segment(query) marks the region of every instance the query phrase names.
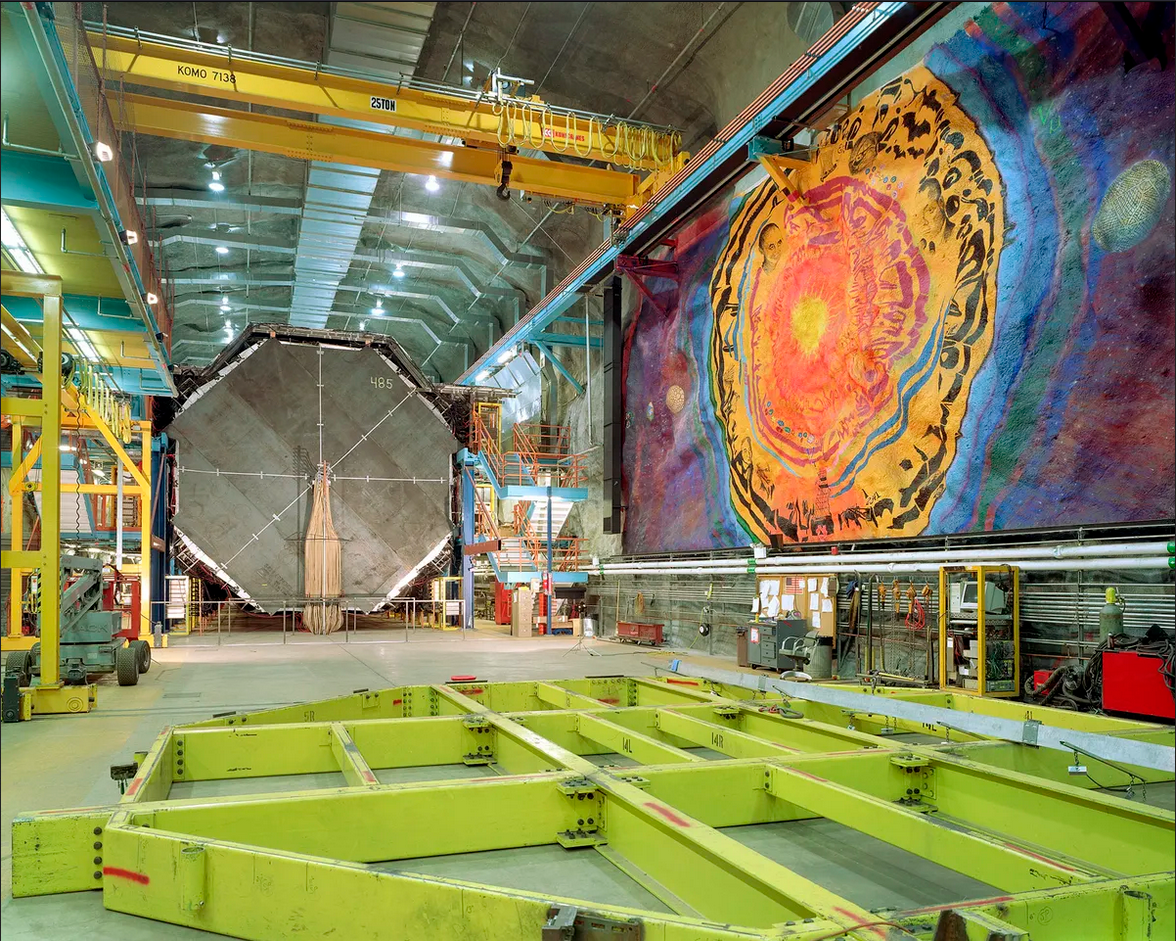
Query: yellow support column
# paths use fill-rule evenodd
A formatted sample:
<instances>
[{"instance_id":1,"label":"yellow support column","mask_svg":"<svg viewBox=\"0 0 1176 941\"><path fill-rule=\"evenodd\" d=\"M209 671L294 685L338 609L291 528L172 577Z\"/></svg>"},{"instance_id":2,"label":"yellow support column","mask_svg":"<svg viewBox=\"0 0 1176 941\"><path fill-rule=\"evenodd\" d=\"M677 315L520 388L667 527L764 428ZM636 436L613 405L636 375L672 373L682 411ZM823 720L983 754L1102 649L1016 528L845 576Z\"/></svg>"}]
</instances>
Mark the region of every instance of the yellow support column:
<instances>
[{"instance_id":1,"label":"yellow support column","mask_svg":"<svg viewBox=\"0 0 1176 941\"><path fill-rule=\"evenodd\" d=\"M987 694L987 672L986 668L987 656L986 613L986 587L987 569L982 565L976 567L977 591L977 647L980 655L977 663L978 685L977 694L982 697Z\"/></svg>"},{"instance_id":2,"label":"yellow support column","mask_svg":"<svg viewBox=\"0 0 1176 941\"><path fill-rule=\"evenodd\" d=\"M21 613L23 593L23 570L14 568L10 572L9 622L7 629L8 637L19 637L21 633ZM22 551L24 547L23 542L23 489L18 489L10 494L12 504L11 513L11 521L12 529L9 549L14 552ZM14 474L21 464L23 457L23 423L14 420L12 424L11 465Z\"/></svg>"},{"instance_id":3,"label":"yellow support column","mask_svg":"<svg viewBox=\"0 0 1176 941\"><path fill-rule=\"evenodd\" d=\"M60 560L60 455L62 383L61 374L62 303L60 278L45 278L43 299L43 364L42 379L41 454L42 474L40 601L40 686L55 687L60 685L60 655L59 644L61 583Z\"/></svg>"},{"instance_id":4,"label":"yellow support column","mask_svg":"<svg viewBox=\"0 0 1176 941\"><path fill-rule=\"evenodd\" d=\"M140 595L140 618L139 637L150 644L152 640L151 619L151 538L152 526L151 453L151 422L140 422L141 440L142 444L141 469L145 483L139 485L141 543L140 578L141 582Z\"/></svg>"}]
</instances>

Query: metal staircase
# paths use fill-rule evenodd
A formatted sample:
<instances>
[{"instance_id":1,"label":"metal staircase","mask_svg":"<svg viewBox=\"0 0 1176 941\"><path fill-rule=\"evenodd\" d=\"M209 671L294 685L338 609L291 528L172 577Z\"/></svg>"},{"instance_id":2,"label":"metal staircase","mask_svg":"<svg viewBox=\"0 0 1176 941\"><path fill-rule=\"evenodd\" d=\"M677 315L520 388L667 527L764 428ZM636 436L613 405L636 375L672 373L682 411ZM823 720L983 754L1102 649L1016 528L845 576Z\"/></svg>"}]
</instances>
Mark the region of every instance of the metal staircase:
<instances>
[{"instance_id":1,"label":"metal staircase","mask_svg":"<svg viewBox=\"0 0 1176 941\"><path fill-rule=\"evenodd\" d=\"M581 539L561 535L573 505L588 498L582 456L570 453L570 431L567 427L530 424L516 425L512 432L512 451L501 450L497 424L476 410L472 418L470 447L462 451L460 457L473 482L475 542L488 548L485 553L498 581L508 585L540 579L550 565L553 585L586 582L588 573L579 571ZM497 503L504 500L516 500L510 523L499 523ZM547 517L550 511L550 537Z\"/></svg>"}]
</instances>

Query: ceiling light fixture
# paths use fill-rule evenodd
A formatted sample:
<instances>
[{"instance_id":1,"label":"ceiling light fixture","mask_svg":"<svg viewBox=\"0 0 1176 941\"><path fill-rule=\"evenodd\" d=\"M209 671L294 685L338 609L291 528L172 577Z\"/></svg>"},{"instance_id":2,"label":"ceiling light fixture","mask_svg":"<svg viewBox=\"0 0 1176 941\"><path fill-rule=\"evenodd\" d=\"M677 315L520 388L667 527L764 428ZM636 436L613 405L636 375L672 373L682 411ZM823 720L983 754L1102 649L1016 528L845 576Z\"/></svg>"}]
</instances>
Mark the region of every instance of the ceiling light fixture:
<instances>
[{"instance_id":1,"label":"ceiling light fixture","mask_svg":"<svg viewBox=\"0 0 1176 941\"><path fill-rule=\"evenodd\" d=\"M405 273L403 269L402 264L398 262L394 271L392 275L396 278L401 278L405 277Z\"/></svg>"},{"instance_id":2,"label":"ceiling light fixture","mask_svg":"<svg viewBox=\"0 0 1176 941\"><path fill-rule=\"evenodd\" d=\"M209 183L208 188L212 191L218 193L222 193L225 189L224 184L217 181L213 181Z\"/></svg>"},{"instance_id":3,"label":"ceiling light fixture","mask_svg":"<svg viewBox=\"0 0 1176 941\"><path fill-rule=\"evenodd\" d=\"M221 178L219 171L214 170L212 173L212 179L215 181L219 181Z\"/></svg>"},{"instance_id":4,"label":"ceiling light fixture","mask_svg":"<svg viewBox=\"0 0 1176 941\"><path fill-rule=\"evenodd\" d=\"M384 314L382 298L377 297L376 306L371 309L371 314L378 317Z\"/></svg>"},{"instance_id":5,"label":"ceiling light fixture","mask_svg":"<svg viewBox=\"0 0 1176 941\"><path fill-rule=\"evenodd\" d=\"M221 245L216 247L217 254L223 255L229 253L229 247Z\"/></svg>"},{"instance_id":6,"label":"ceiling light fixture","mask_svg":"<svg viewBox=\"0 0 1176 941\"><path fill-rule=\"evenodd\" d=\"M94 148L95 155L100 162L110 162L113 158L113 151L110 146L100 141L95 143Z\"/></svg>"},{"instance_id":7,"label":"ceiling light fixture","mask_svg":"<svg viewBox=\"0 0 1176 941\"><path fill-rule=\"evenodd\" d=\"M440 188L440 184L435 176L430 175L426 180L425 187L429 192L437 192Z\"/></svg>"},{"instance_id":8,"label":"ceiling light fixture","mask_svg":"<svg viewBox=\"0 0 1176 941\"><path fill-rule=\"evenodd\" d=\"M226 304L222 304L220 307L221 312L229 312L231 308L230 307L230 306Z\"/></svg>"},{"instance_id":9,"label":"ceiling light fixture","mask_svg":"<svg viewBox=\"0 0 1176 941\"><path fill-rule=\"evenodd\" d=\"M70 326L66 328L66 332L79 353L90 361L96 363L100 361L99 355L84 333L77 327Z\"/></svg>"},{"instance_id":10,"label":"ceiling light fixture","mask_svg":"<svg viewBox=\"0 0 1176 941\"><path fill-rule=\"evenodd\" d=\"M359 325L359 329L361 332L366 331L366 325L367 327L366 321L360 321Z\"/></svg>"},{"instance_id":11,"label":"ceiling light fixture","mask_svg":"<svg viewBox=\"0 0 1176 941\"><path fill-rule=\"evenodd\" d=\"M62 452L69 452L74 450L73 446L68 444L59 445L59 450Z\"/></svg>"},{"instance_id":12,"label":"ceiling light fixture","mask_svg":"<svg viewBox=\"0 0 1176 941\"><path fill-rule=\"evenodd\" d=\"M28 248L22 237L9 218L6 212L0 209L0 240L20 270L30 274L43 273L43 270Z\"/></svg>"}]
</instances>

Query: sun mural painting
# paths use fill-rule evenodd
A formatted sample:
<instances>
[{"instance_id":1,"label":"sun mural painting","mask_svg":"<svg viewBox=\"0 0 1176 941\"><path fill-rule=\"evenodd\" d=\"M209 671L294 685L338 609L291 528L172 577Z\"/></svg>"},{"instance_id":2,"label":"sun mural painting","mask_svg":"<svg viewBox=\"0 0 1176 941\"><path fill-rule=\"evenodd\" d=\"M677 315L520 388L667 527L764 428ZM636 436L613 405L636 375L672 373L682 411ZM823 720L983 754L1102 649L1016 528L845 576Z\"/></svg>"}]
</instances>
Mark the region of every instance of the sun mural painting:
<instances>
[{"instance_id":1,"label":"sun mural painting","mask_svg":"<svg viewBox=\"0 0 1176 941\"><path fill-rule=\"evenodd\" d=\"M813 161L792 172L789 188L768 180L749 194L735 217L709 287L715 322L710 344L711 393L725 438L733 504L751 535L765 542L802 542L857 534L863 538L918 534L925 526L955 455L971 383L993 342L997 268L1005 230L1002 182L988 147L950 89L921 66L873 93L819 141Z\"/></svg>"}]
</instances>

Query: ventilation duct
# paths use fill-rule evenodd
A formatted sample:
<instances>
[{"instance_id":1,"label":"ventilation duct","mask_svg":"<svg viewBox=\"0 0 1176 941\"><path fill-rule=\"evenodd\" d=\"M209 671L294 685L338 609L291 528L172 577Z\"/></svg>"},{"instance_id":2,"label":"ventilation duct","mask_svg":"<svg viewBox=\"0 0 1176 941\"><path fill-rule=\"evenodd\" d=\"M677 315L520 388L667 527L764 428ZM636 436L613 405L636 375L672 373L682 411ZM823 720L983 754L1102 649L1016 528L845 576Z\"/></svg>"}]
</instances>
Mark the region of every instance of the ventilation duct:
<instances>
[{"instance_id":1,"label":"ventilation duct","mask_svg":"<svg viewBox=\"0 0 1176 941\"><path fill-rule=\"evenodd\" d=\"M311 161L294 266L295 281L289 322L294 326L326 328L337 290L350 267L380 174L378 169ZM325 64L371 73L373 77L394 81L413 75L436 3L378 2L374 3L334 3ZM319 121L333 125L389 133L387 126L323 115ZM390 133L418 137L399 129Z\"/></svg>"}]
</instances>

